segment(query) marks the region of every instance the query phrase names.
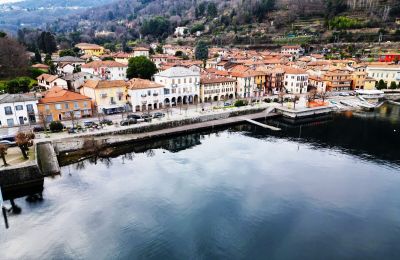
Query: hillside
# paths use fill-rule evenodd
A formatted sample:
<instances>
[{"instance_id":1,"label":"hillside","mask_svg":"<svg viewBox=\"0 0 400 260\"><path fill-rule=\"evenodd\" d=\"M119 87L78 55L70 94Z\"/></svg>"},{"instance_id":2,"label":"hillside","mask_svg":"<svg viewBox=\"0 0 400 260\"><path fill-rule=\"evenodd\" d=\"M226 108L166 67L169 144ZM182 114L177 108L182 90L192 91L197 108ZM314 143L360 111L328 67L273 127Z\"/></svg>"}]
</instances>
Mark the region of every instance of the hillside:
<instances>
[{"instance_id":1,"label":"hillside","mask_svg":"<svg viewBox=\"0 0 400 260\"><path fill-rule=\"evenodd\" d=\"M11 0L6 1L0 1L0 26L3 31L15 32L22 27L45 28L46 24L54 21L60 17L64 17L76 13L81 13L89 8L103 5L114 1L116 0L37 0Z\"/></svg>"},{"instance_id":2,"label":"hillside","mask_svg":"<svg viewBox=\"0 0 400 260\"><path fill-rule=\"evenodd\" d=\"M51 23L48 28L62 36L61 39L68 42L83 41L88 41L102 44L107 43L112 47L119 43L123 45L141 40L152 41L156 40L160 41L191 42L196 40L195 33L200 30L203 38L215 44L225 44L247 45L277 43L282 44L290 42L303 44L307 43L355 41L389 41L400 40L400 32L394 20L400 15L400 2L396 0L211 0L207 1L195 0L120 0L115 2L90 9L81 13L61 18ZM185 36L178 39L173 37L174 29L179 26L184 26L188 28Z\"/></svg>"}]
</instances>

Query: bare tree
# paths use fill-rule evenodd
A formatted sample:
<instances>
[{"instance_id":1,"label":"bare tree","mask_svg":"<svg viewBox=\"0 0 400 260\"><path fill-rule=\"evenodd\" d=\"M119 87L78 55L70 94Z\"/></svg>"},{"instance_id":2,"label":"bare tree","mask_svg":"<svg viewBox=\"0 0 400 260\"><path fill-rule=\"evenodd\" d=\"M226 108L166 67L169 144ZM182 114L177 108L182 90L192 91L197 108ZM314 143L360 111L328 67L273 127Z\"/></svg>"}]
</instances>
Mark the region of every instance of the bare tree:
<instances>
[{"instance_id":1,"label":"bare tree","mask_svg":"<svg viewBox=\"0 0 400 260\"><path fill-rule=\"evenodd\" d=\"M279 99L280 102L283 107L284 95L285 97L285 92L281 91L280 91L278 95Z\"/></svg>"},{"instance_id":2,"label":"bare tree","mask_svg":"<svg viewBox=\"0 0 400 260\"><path fill-rule=\"evenodd\" d=\"M47 129L48 131L47 127L48 121L47 116L49 115L45 112L39 112L38 117L39 117L39 121L43 127L46 133L47 133Z\"/></svg>"},{"instance_id":3,"label":"bare tree","mask_svg":"<svg viewBox=\"0 0 400 260\"><path fill-rule=\"evenodd\" d=\"M9 149L8 145L4 144L0 144L0 155L3 161L3 166L5 167L9 165L7 163L6 160L5 156L6 158L8 147Z\"/></svg>"},{"instance_id":4,"label":"bare tree","mask_svg":"<svg viewBox=\"0 0 400 260\"><path fill-rule=\"evenodd\" d=\"M167 119L169 120L170 116L171 108L168 104L164 107L164 110L167 115Z\"/></svg>"},{"instance_id":5,"label":"bare tree","mask_svg":"<svg viewBox=\"0 0 400 260\"><path fill-rule=\"evenodd\" d=\"M2 37L4 38L0 38L0 78L14 78L20 76L26 75L29 65L29 58L27 54L24 46L13 39L6 37Z\"/></svg>"},{"instance_id":6,"label":"bare tree","mask_svg":"<svg viewBox=\"0 0 400 260\"><path fill-rule=\"evenodd\" d=\"M294 106L294 110L296 108L296 104L299 99L300 99L300 95L296 94L293 98L292 101Z\"/></svg>"},{"instance_id":7,"label":"bare tree","mask_svg":"<svg viewBox=\"0 0 400 260\"><path fill-rule=\"evenodd\" d=\"M324 103L326 99L329 95L328 92L324 91L320 92L320 96L322 99Z\"/></svg>"},{"instance_id":8,"label":"bare tree","mask_svg":"<svg viewBox=\"0 0 400 260\"><path fill-rule=\"evenodd\" d=\"M33 140L35 136L33 132L18 132L16 136L16 143L19 147L25 159L27 159L29 158L27 152L28 150L29 152L29 147L33 146Z\"/></svg>"}]
</instances>

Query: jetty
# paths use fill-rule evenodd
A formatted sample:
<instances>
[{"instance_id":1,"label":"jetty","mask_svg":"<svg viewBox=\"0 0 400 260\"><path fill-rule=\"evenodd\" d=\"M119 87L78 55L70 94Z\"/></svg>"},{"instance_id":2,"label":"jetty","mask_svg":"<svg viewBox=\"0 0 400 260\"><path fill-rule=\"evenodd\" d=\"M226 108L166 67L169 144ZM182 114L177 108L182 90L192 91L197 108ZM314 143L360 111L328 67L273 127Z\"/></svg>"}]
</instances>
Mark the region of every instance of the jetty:
<instances>
[{"instance_id":1,"label":"jetty","mask_svg":"<svg viewBox=\"0 0 400 260\"><path fill-rule=\"evenodd\" d=\"M277 127L272 126L258 122L251 119L246 119L245 121L258 126L269 129L273 131L280 131L281 129Z\"/></svg>"}]
</instances>

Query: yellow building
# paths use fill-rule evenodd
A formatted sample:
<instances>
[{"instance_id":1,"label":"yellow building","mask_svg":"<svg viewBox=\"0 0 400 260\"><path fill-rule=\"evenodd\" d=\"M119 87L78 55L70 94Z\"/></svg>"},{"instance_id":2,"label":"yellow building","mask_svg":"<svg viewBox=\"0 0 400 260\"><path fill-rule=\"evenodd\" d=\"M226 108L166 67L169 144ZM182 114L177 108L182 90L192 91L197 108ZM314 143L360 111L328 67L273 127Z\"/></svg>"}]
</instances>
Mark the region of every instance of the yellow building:
<instances>
[{"instance_id":1,"label":"yellow building","mask_svg":"<svg viewBox=\"0 0 400 260\"><path fill-rule=\"evenodd\" d=\"M96 108L99 113L110 114L118 113L126 111L128 107L129 102L127 92L128 83L123 80L113 80L109 81L103 80L87 80L80 88L80 93L91 98L93 103L93 107Z\"/></svg>"},{"instance_id":2,"label":"yellow building","mask_svg":"<svg viewBox=\"0 0 400 260\"><path fill-rule=\"evenodd\" d=\"M374 78L370 77L366 77L365 79L364 86L364 90L373 90L375 89L376 81Z\"/></svg>"},{"instance_id":3,"label":"yellow building","mask_svg":"<svg viewBox=\"0 0 400 260\"><path fill-rule=\"evenodd\" d=\"M82 43L78 43L80 44L76 44L75 47L79 48L82 52L84 55L93 56L100 56L104 54L104 49L103 47L96 44Z\"/></svg>"}]
</instances>

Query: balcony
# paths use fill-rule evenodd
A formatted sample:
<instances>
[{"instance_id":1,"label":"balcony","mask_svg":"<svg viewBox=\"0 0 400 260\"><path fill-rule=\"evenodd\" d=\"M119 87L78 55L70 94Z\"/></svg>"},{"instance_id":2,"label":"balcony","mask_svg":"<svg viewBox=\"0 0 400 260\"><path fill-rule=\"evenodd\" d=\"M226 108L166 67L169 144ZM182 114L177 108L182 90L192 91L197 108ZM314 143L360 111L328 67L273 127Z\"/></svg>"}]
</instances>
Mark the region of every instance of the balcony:
<instances>
[{"instance_id":1,"label":"balcony","mask_svg":"<svg viewBox=\"0 0 400 260\"><path fill-rule=\"evenodd\" d=\"M107 98L108 95L106 94L100 94L100 97L103 98Z\"/></svg>"},{"instance_id":2,"label":"balcony","mask_svg":"<svg viewBox=\"0 0 400 260\"><path fill-rule=\"evenodd\" d=\"M142 99L143 98L147 97L147 94L141 94Z\"/></svg>"},{"instance_id":3,"label":"balcony","mask_svg":"<svg viewBox=\"0 0 400 260\"><path fill-rule=\"evenodd\" d=\"M154 95L155 97L159 95L158 93L153 93L153 97Z\"/></svg>"}]
</instances>

